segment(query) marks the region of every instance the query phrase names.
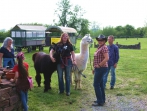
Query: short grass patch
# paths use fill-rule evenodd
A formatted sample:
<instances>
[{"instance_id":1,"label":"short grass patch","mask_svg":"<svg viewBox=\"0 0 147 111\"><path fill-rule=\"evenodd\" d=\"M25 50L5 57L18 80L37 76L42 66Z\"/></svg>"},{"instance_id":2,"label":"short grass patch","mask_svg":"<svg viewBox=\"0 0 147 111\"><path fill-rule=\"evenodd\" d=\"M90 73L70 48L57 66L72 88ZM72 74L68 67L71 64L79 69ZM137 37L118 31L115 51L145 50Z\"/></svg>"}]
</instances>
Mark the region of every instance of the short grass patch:
<instances>
[{"instance_id":1,"label":"short grass patch","mask_svg":"<svg viewBox=\"0 0 147 111\"><path fill-rule=\"evenodd\" d=\"M90 64L90 58L89 60L87 68L84 72L84 74L88 77L86 78L82 78L82 89L80 90L74 90L74 86L75 85L71 86L71 95L69 96L64 95L66 94L58 94L58 80L56 71L52 76L52 81L51 83L52 89L47 92L48 93L43 93L44 86L43 81L44 83L43 74L42 76L42 80L41 87L37 87L37 85L35 79L35 71L33 66L32 55L35 51L29 53L25 50L22 51L25 52L26 62L28 62L30 67L29 68L29 74L33 77L34 81L34 88L29 93L28 103L29 107L29 111L78 111L86 109L89 111L93 110L92 109L91 104L95 97L93 86L93 77ZM115 42L117 42L121 44L136 44L141 43L141 48L140 50L126 49L120 49L120 58L117 69L116 70L116 85L114 90L109 90L110 85L110 76L109 74L106 90L106 95L109 95L109 99L112 96L126 96L130 95L135 96L135 95L140 96L146 95L147 93L147 42L147 38L139 38L138 41L135 37L134 39L130 38L128 39L115 39ZM93 55L96 48L91 48L90 51L91 60L93 60ZM79 39L76 46L77 48L76 52L79 52L79 43ZM45 47L43 52L49 53L48 51L49 47Z\"/></svg>"}]
</instances>

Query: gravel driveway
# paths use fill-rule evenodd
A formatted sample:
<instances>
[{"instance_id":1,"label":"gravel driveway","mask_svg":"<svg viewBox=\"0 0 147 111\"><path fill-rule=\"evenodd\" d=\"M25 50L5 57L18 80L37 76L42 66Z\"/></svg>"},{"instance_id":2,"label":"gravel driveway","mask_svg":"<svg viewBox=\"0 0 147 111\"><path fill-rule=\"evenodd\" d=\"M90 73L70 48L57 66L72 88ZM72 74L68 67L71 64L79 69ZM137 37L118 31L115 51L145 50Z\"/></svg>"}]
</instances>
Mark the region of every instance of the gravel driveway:
<instances>
[{"instance_id":1,"label":"gravel driveway","mask_svg":"<svg viewBox=\"0 0 147 111\"><path fill-rule=\"evenodd\" d=\"M83 108L81 108L81 111L147 111L147 97L146 95L142 96L131 96L133 95L129 96L131 95L125 96L118 96L106 95L106 100L107 98L105 105L103 106L95 106L97 107L91 106L91 105L95 99L93 96L93 98L89 98L93 95L91 95L87 97L86 101L83 101L83 105L84 104ZM86 104L89 107L85 107Z\"/></svg>"}]
</instances>

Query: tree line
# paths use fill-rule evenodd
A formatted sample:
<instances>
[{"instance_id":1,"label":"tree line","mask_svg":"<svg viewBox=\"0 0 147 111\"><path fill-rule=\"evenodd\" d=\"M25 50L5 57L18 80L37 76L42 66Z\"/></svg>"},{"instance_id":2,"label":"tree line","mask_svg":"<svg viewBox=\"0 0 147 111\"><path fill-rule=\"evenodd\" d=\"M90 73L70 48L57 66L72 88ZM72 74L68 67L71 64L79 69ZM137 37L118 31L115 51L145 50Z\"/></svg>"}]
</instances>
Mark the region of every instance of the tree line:
<instances>
[{"instance_id":1,"label":"tree line","mask_svg":"<svg viewBox=\"0 0 147 111\"><path fill-rule=\"evenodd\" d=\"M92 29L87 29L87 33L85 30L85 32L83 31L82 33L82 30L80 35L82 38L85 34L90 33L91 37L95 38L96 37L100 34L104 34L106 36L110 35L114 35L116 39L117 38L142 38L147 37L147 27L140 27L136 29L131 25L119 26L113 27L109 26L102 28L104 29L99 28L98 24L97 26L94 25L90 28ZM11 37L11 29L7 31L3 30L0 30L0 42L2 42L3 41L5 37ZM39 25L36 23L27 23L29 24L25 24L28 25ZM41 25L45 26L47 27L51 25L48 25L38 24ZM77 33L77 37L79 36Z\"/></svg>"},{"instance_id":2,"label":"tree line","mask_svg":"<svg viewBox=\"0 0 147 111\"><path fill-rule=\"evenodd\" d=\"M103 34L107 36L109 35L113 35L117 38L141 38L146 37L147 32L147 28L145 27L140 27L135 29L134 26L128 24L124 26L119 26L113 27L109 26L105 27L102 29L101 29L97 26L98 27L93 26L92 29L90 29L91 36L94 37L95 37L100 34Z\"/></svg>"}]
</instances>

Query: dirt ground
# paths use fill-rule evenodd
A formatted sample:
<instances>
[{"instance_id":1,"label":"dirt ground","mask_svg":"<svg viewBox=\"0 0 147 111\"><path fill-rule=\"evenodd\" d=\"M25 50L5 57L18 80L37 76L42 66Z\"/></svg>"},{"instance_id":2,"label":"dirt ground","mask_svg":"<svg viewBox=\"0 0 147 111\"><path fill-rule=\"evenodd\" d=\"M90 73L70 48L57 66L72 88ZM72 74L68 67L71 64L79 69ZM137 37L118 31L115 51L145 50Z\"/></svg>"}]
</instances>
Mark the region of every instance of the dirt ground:
<instances>
[{"instance_id":1,"label":"dirt ground","mask_svg":"<svg viewBox=\"0 0 147 111\"><path fill-rule=\"evenodd\" d=\"M83 99L83 108L81 108L81 111L147 111L147 96L143 95L145 96L134 96L130 95L126 96L118 96L106 95L106 102L104 106L91 106L93 102L95 99L94 95L90 94L92 95L89 95L86 100L85 102ZM88 107L85 107L86 106Z\"/></svg>"}]
</instances>

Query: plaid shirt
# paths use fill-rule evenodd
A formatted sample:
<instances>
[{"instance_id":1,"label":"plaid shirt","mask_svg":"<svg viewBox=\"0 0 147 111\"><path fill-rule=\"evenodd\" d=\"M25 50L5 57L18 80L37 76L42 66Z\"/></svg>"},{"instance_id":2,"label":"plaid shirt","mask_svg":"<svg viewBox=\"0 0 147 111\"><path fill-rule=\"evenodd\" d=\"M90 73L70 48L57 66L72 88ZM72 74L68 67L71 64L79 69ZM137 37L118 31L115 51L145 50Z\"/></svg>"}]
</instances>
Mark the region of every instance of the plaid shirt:
<instances>
[{"instance_id":1,"label":"plaid shirt","mask_svg":"<svg viewBox=\"0 0 147 111\"><path fill-rule=\"evenodd\" d=\"M104 58L104 53L108 53L108 49L106 45L104 45L99 47L98 47L97 51L94 53L94 57L93 66L94 67L100 63L102 62L105 57ZM106 62L105 64L100 67L108 67L108 63Z\"/></svg>"}]
</instances>

